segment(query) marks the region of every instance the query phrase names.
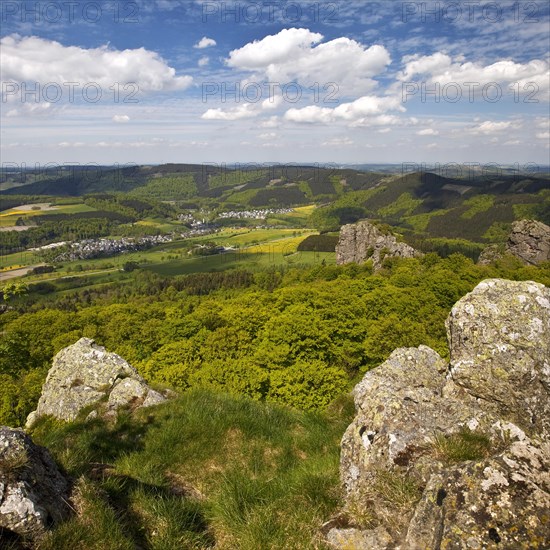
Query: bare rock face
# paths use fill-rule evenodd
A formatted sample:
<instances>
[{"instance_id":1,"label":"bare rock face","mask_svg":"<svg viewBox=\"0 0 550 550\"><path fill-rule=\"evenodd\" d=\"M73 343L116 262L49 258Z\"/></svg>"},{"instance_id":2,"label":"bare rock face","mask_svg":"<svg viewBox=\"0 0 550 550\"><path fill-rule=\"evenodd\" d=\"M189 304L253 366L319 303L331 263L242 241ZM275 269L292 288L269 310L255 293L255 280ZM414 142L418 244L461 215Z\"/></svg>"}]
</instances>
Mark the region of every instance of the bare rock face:
<instances>
[{"instance_id":1,"label":"bare rock face","mask_svg":"<svg viewBox=\"0 0 550 550\"><path fill-rule=\"evenodd\" d=\"M60 351L55 357L42 391L37 410L30 414L27 420L27 428L31 427L40 416L49 415L62 420L74 421L82 409L106 401L109 410L115 410L121 406L130 404L135 407L152 405L166 400L161 394L148 387L144 380L130 364L116 354L108 352L102 347L95 344L93 340L82 337L78 342Z\"/></svg>"},{"instance_id":2,"label":"bare rock face","mask_svg":"<svg viewBox=\"0 0 550 550\"><path fill-rule=\"evenodd\" d=\"M34 539L41 535L49 526L66 518L70 511L68 504L70 484L67 478L61 473L46 449L36 445L22 430L0 427L0 528L26 539Z\"/></svg>"},{"instance_id":3,"label":"bare rock face","mask_svg":"<svg viewBox=\"0 0 550 550\"><path fill-rule=\"evenodd\" d=\"M548 442L542 443L523 438L512 443L506 451L481 461L469 461L432 476L425 489L408 528L404 548L541 548L548 548L550 540L548 525L548 514L550 510L550 450Z\"/></svg>"},{"instance_id":4,"label":"bare rock face","mask_svg":"<svg viewBox=\"0 0 550 550\"><path fill-rule=\"evenodd\" d=\"M539 265L540 263L550 261L550 227L542 222L533 220L521 220L513 223L511 232L505 246L491 245L485 248L477 262L481 265L487 265L499 259L505 254L509 254L517 258L526 264Z\"/></svg>"},{"instance_id":5,"label":"bare rock face","mask_svg":"<svg viewBox=\"0 0 550 550\"><path fill-rule=\"evenodd\" d=\"M509 236L506 248L508 252L519 258L526 263L536 265L546 261L550 261L550 227L542 222L533 220L523 220L515 222L512 226L512 230Z\"/></svg>"},{"instance_id":6,"label":"bare rock face","mask_svg":"<svg viewBox=\"0 0 550 550\"><path fill-rule=\"evenodd\" d=\"M530 432L550 433L550 289L534 282L518 282L493 279L484 281L454 306L446 322L451 357L450 372L453 381L471 395L495 406L501 418L514 421Z\"/></svg>"},{"instance_id":7,"label":"bare rock face","mask_svg":"<svg viewBox=\"0 0 550 550\"><path fill-rule=\"evenodd\" d=\"M328 533L327 540L336 548L372 549L377 548L430 549L449 548L550 548L550 442L550 290L541 284L493 279L481 283L454 306L446 324L450 350L450 366L429 347L398 349L379 367L367 373L354 390L356 417L342 439L341 476L346 496L347 524ZM391 542L380 540L379 532L390 534Z\"/></svg>"},{"instance_id":8,"label":"bare rock face","mask_svg":"<svg viewBox=\"0 0 550 550\"><path fill-rule=\"evenodd\" d=\"M389 257L396 257L409 258L421 256L421 253L405 243L398 242L395 236L384 232L378 227L367 221L362 221L355 224L346 225L341 228L339 241L336 247L337 264L360 263L372 259L374 269L381 269L384 258Z\"/></svg>"}]
</instances>

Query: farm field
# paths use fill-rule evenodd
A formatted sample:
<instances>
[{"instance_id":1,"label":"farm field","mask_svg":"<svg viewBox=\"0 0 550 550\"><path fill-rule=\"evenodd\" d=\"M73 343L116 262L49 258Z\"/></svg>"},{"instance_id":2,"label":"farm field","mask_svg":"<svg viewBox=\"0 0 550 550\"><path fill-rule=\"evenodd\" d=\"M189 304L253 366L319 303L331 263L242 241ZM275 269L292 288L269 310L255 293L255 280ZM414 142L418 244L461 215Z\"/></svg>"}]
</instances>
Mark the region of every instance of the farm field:
<instances>
[{"instance_id":1,"label":"farm field","mask_svg":"<svg viewBox=\"0 0 550 550\"><path fill-rule=\"evenodd\" d=\"M101 275L108 273L115 274L116 279L129 275L121 272L127 262L135 262L144 269L165 276L173 276L201 272L222 271L230 269L258 269L276 265L314 265L318 263L335 264L335 253L296 252L301 241L314 232L310 230L272 229L225 229L218 233L187 239L178 240L155 247L149 250L128 253L111 257L65 262L59 266L55 272L37 275L27 275L23 280L28 283L60 281L69 277L88 277L92 280L101 279ZM29 252L21 252L0 258L0 271L17 270L40 263L39 255ZM235 249L222 254L207 256L190 255L189 251L193 246L202 243L209 243Z\"/></svg>"},{"instance_id":2,"label":"farm field","mask_svg":"<svg viewBox=\"0 0 550 550\"><path fill-rule=\"evenodd\" d=\"M87 205L82 203L76 204L56 205L52 203L37 203L24 205L2 211L0 211L0 228L14 227L18 218L32 218L44 215L53 214L74 214L95 211L96 209Z\"/></svg>"}]
</instances>

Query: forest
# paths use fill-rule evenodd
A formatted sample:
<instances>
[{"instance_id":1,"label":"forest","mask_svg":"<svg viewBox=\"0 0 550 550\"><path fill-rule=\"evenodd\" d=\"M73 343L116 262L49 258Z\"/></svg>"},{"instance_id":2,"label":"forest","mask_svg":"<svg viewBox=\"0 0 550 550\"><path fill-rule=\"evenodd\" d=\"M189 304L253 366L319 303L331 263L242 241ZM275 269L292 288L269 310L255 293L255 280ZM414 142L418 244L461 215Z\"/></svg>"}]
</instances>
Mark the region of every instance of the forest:
<instances>
[{"instance_id":1,"label":"forest","mask_svg":"<svg viewBox=\"0 0 550 550\"><path fill-rule=\"evenodd\" d=\"M116 282L83 289L40 294L40 284L9 294L0 319L0 380L3 389L0 405L0 424L21 425L36 403L52 358L59 350L86 336L128 360L150 383L182 392L195 389L210 389L263 401L281 403L306 411L323 410L352 387L366 371L382 363L396 347L428 345L443 355L447 354L444 321L454 303L483 279L497 277L519 280L534 280L550 286L550 265L524 266L509 256L490 266L480 266L457 252L443 258L432 252L419 259L387 259L382 270L374 274L370 263L359 265L274 266L253 271L239 270L171 277L163 277L141 268L132 272L132 281Z\"/></svg>"}]
</instances>

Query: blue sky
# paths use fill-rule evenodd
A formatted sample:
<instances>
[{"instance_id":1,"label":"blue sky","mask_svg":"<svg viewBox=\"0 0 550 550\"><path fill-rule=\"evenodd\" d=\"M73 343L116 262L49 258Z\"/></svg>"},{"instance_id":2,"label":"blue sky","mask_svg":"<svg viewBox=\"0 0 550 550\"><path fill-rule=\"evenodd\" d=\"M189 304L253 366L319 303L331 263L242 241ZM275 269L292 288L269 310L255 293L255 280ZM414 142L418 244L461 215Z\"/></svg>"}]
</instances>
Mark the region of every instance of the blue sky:
<instances>
[{"instance_id":1,"label":"blue sky","mask_svg":"<svg viewBox=\"0 0 550 550\"><path fill-rule=\"evenodd\" d=\"M1 147L2 163L130 163L195 162L450 163L550 164L549 101L550 4L546 2L410 2L353 0L330 2L304 0L295 2L274 0L216 2L207 0L34 1L24 2L1 0L2 80Z\"/></svg>"}]
</instances>

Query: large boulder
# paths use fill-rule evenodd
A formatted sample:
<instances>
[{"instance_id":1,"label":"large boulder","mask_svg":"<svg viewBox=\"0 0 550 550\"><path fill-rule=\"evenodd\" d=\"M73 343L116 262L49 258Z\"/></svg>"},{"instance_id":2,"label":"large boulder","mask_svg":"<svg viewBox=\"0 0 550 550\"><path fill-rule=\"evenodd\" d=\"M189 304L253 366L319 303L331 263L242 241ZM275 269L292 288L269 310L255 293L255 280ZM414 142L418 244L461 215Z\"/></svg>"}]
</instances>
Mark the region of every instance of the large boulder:
<instances>
[{"instance_id":1,"label":"large boulder","mask_svg":"<svg viewBox=\"0 0 550 550\"><path fill-rule=\"evenodd\" d=\"M341 228L339 240L336 249L337 264L362 263L372 259L374 270L381 269L383 261L386 257L394 257L409 258L421 256L421 253L405 243L399 242L395 236L388 232L367 221L362 221L355 224L346 225Z\"/></svg>"},{"instance_id":2,"label":"large boulder","mask_svg":"<svg viewBox=\"0 0 550 550\"><path fill-rule=\"evenodd\" d=\"M27 420L27 427L31 428L38 418L47 415L66 421L73 421L84 408L106 402L108 408L111 412L124 405L131 405L136 408L156 404L165 400L164 396L148 387L144 380L131 365L115 353L107 352L104 347L96 345L90 338L81 338L77 343L62 350L56 355L43 387L36 411L32 412Z\"/></svg>"},{"instance_id":3,"label":"large boulder","mask_svg":"<svg viewBox=\"0 0 550 550\"><path fill-rule=\"evenodd\" d=\"M345 521L328 533L327 539L335 548L379 549L400 547L410 549L492 548L500 542L503 548L550 548L548 521L550 517L550 446L548 442L550 401L550 289L533 282L517 282L494 279L482 282L455 305L446 322L450 351L450 365L428 347L398 349L378 368L368 372L354 390L356 416L342 439L341 476L346 498ZM389 534L391 541L381 538L380 533Z\"/></svg>"},{"instance_id":4,"label":"large boulder","mask_svg":"<svg viewBox=\"0 0 550 550\"><path fill-rule=\"evenodd\" d=\"M454 306L446 322L450 353L450 374L454 382L469 394L496 408L500 417L514 421L527 431L550 433L550 289L541 284L494 279L484 281Z\"/></svg>"},{"instance_id":5,"label":"large boulder","mask_svg":"<svg viewBox=\"0 0 550 550\"><path fill-rule=\"evenodd\" d=\"M45 448L35 445L30 438L22 430L0 427L0 531L5 530L4 535L11 534L27 539L37 538L51 525L66 518L70 512L68 504L70 488L69 480L62 474Z\"/></svg>"},{"instance_id":6,"label":"large boulder","mask_svg":"<svg viewBox=\"0 0 550 550\"><path fill-rule=\"evenodd\" d=\"M479 265L488 265L503 257L506 254L511 255L525 264L538 265L543 262L550 261L550 227L542 222L534 220L521 220L513 223L511 231L505 244L501 245L491 245L485 248L478 260Z\"/></svg>"},{"instance_id":7,"label":"large boulder","mask_svg":"<svg viewBox=\"0 0 550 550\"><path fill-rule=\"evenodd\" d=\"M550 261L550 227L542 222L534 220L522 220L513 223L506 247L507 251L523 261L524 263L537 265L546 261Z\"/></svg>"}]
</instances>

